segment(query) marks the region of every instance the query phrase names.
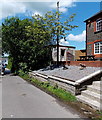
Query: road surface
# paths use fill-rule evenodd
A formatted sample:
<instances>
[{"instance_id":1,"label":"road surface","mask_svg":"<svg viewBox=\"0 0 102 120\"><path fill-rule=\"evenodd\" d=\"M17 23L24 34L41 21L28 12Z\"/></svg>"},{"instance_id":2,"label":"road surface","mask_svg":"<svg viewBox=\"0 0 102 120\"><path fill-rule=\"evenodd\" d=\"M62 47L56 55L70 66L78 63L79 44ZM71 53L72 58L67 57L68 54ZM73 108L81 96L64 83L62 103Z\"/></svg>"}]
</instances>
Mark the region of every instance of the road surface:
<instances>
[{"instance_id":1,"label":"road surface","mask_svg":"<svg viewBox=\"0 0 102 120\"><path fill-rule=\"evenodd\" d=\"M15 76L5 75L2 79L2 117L5 118L80 118L79 112L78 114L75 110L74 110L67 106L67 107L63 104L51 96L44 92L32 85L20 78L21 77Z\"/></svg>"}]
</instances>

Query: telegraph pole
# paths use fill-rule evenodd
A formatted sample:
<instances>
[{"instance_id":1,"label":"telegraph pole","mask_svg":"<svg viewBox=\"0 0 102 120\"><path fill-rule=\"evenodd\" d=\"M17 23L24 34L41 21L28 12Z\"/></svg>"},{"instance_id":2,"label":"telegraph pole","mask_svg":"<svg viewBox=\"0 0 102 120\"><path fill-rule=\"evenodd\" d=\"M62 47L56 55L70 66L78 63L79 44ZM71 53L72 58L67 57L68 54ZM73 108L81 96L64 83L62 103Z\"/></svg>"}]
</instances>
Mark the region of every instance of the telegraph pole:
<instances>
[{"instance_id":1,"label":"telegraph pole","mask_svg":"<svg viewBox=\"0 0 102 120\"><path fill-rule=\"evenodd\" d=\"M59 24L57 26L57 67L59 67L59 27L58 29ZM57 17L59 23L59 2L59 0L57 3L57 12L58 16Z\"/></svg>"}]
</instances>

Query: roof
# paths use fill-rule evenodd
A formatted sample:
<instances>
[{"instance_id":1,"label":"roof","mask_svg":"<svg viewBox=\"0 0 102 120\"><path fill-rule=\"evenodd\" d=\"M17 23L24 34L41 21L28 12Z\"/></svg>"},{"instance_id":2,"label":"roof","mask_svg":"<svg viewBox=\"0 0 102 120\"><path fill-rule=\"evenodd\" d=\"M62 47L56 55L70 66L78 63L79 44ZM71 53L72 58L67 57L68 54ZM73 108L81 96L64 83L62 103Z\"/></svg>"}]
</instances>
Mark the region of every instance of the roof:
<instances>
[{"instance_id":1,"label":"roof","mask_svg":"<svg viewBox=\"0 0 102 120\"><path fill-rule=\"evenodd\" d=\"M86 49L82 49L78 50L75 51L81 51L86 52Z\"/></svg>"},{"instance_id":2,"label":"roof","mask_svg":"<svg viewBox=\"0 0 102 120\"><path fill-rule=\"evenodd\" d=\"M59 45L59 47L64 47L73 48L77 48L73 46L69 46ZM53 46L58 46L56 45L50 45Z\"/></svg>"},{"instance_id":3,"label":"roof","mask_svg":"<svg viewBox=\"0 0 102 120\"><path fill-rule=\"evenodd\" d=\"M100 11L91 17L85 20L84 22L86 22L91 19L101 14L102 14L102 10L100 10Z\"/></svg>"}]
</instances>

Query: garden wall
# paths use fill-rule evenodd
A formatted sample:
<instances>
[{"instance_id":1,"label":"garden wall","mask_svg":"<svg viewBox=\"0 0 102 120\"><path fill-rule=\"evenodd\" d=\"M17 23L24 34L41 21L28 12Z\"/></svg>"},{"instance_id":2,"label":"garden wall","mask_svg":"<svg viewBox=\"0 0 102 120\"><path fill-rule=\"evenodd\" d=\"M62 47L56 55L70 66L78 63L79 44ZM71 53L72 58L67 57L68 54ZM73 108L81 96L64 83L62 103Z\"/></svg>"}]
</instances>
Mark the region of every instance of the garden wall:
<instances>
[{"instance_id":1,"label":"garden wall","mask_svg":"<svg viewBox=\"0 0 102 120\"><path fill-rule=\"evenodd\" d=\"M35 73L34 75L33 71L31 74L30 72L30 76L34 77L36 79L44 82L45 81L46 82L47 81L52 85L56 85L56 83L59 87L64 89L70 92L74 95L78 94L77 93L76 84L75 86L74 82L67 81L62 79L51 76L46 76L39 74Z\"/></svg>"}]
</instances>

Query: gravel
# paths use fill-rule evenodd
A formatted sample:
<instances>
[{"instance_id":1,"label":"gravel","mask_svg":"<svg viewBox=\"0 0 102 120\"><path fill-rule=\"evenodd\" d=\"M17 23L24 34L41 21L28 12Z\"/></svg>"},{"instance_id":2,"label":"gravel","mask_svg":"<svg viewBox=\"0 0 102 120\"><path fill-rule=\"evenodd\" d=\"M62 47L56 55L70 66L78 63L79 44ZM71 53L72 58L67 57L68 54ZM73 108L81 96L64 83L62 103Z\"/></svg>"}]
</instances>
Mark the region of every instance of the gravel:
<instances>
[{"instance_id":1,"label":"gravel","mask_svg":"<svg viewBox=\"0 0 102 120\"><path fill-rule=\"evenodd\" d=\"M99 67L87 67L82 70L80 70L80 66L66 66L69 68L65 70L63 70L63 67L52 69L54 70L45 70L41 69L37 71L32 71L35 72L47 75L53 76L57 76L63 78L72 80L76 81L86 76L88 76L88 75L93 73L96 72L96 71L102 69Z\"/></svg>"}]
</instances>

